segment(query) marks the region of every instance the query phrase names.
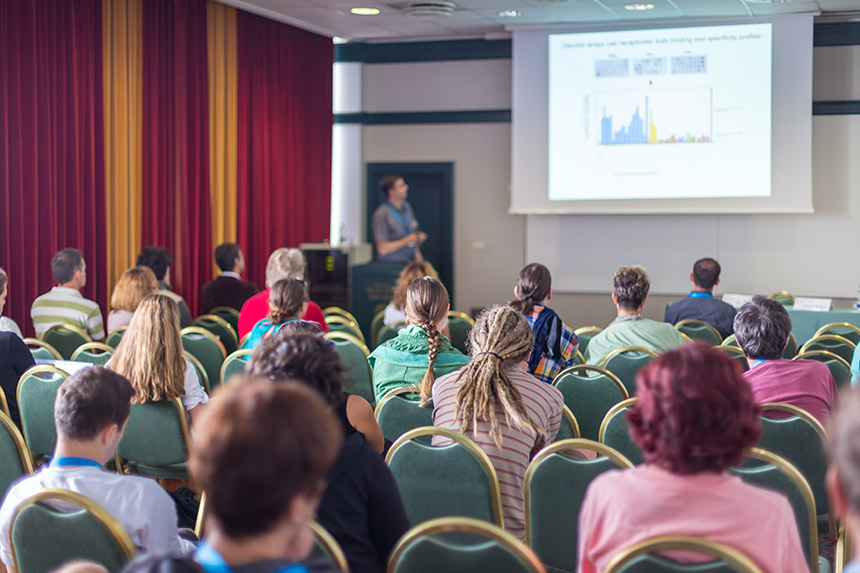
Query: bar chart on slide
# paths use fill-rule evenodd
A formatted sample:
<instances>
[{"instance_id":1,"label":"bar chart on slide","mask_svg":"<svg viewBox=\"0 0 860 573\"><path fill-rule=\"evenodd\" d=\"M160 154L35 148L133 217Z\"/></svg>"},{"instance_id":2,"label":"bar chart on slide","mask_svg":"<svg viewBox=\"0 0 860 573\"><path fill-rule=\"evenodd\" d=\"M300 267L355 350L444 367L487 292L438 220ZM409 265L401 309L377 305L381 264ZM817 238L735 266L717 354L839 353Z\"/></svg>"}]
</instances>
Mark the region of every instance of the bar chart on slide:
<instances>
[{"instance_id":1,"label":"bar chart on slide","mask_svg":"<svg viewBox=\"0 0 860 573\"><path fill-rule=\"evenodd\" d=\"M592 123L599 123L599 144L603 146L614 145L661 144L674 143L707 143L713 141L713 109L711 88L699 87L680 89L614 92L607 92L592 94Z\"/></svg>"}]
</instances>

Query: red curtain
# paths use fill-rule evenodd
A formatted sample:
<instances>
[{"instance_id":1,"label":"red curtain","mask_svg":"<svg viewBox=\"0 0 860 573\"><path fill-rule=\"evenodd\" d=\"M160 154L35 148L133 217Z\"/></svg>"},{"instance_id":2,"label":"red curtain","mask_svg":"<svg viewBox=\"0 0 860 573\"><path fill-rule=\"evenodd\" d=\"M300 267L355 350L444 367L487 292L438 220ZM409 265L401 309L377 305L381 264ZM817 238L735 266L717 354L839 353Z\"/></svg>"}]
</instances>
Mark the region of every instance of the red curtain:
<instances>
[{"instance_id":1,"label":"red curtain","mask_svg":"<svg viewBox=\"0 0 860 573\"><path fill-rule=\"evenodd\" d=\"M174 264L170 272L173 289L185 297L194 316L198 313L200 291L204 283L211 279L211 235L209 189L207 17L205 0L145 0L142 11L143 62L142 135L142 245L155 245L167 248L173 254Z\"/></svg>"},{"instance_id":2,"label":"red curtain","mask_svg":"<svg viewBox=\"0 0 860 573\"><path fill-rule=\"evenodd\" d=\"M265 281L265 264L270 252L276 248L324 240L329 234L330 216L333 46L331 39L240 11L237 17L238 69L238 241L242 246L249 262L249 279L262 286Z\"/></svg>"},{"instance_id":3,"label":"red curtain","mask_svg":"<svg viewBox=\"0 0 860 573\"><path fill-rule=\"evenodd\" d=\"M105 185L102 74L101 0L57 0L53 1L0 1L0 264L10 275L9 295L4 314L14 319L26 335L34 335L28 309L34 298L53 286L49 260L58 249L75 246L83 251L87 264L87 283L82 294L97 301L105 312L109 298L104 271L106 266L104 220Z\"/></svg>"}]
</instances>

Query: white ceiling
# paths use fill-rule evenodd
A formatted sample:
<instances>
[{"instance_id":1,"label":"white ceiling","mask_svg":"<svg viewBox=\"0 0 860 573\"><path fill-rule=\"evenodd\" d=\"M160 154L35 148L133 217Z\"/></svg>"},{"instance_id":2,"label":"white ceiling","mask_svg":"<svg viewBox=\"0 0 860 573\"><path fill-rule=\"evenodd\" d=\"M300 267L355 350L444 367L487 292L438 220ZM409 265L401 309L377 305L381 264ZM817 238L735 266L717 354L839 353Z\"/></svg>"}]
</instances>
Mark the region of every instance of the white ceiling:
<instances>
[{"instance_id":1,"label":"white ceiling","mask_svg":"<svg viewBox=\"0 0 860 573\"><path fill-rule=\"evenodd\" d=\"M354 41L372 41L482 37L504 37L507 26L615 22L704 18L749 18L801 12L821 12L823 16L840 16L856 17L860 12L860 0L793 0L782 2L743 0L453 0L457 6L453 16L424 21L406 15L396 6L407 0L270 0L218 0L223 3L322 34ZM382 12L375 16L358 16L350 13L350 7L378 7ZM652 10L637 12L624 9L624 5L634 1L649 2L655 6ZM504 18L497 15L499 10L516 9L523 13L519 18Z\"/></svg>"}]
</instances>

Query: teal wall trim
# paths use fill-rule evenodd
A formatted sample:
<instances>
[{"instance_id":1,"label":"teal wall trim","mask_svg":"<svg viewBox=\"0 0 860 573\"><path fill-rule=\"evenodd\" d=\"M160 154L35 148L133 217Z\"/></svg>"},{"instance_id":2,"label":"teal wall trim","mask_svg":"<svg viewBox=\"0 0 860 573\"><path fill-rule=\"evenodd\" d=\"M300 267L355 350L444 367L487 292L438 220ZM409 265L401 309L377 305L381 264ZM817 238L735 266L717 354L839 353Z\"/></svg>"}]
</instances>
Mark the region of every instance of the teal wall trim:
<instances>
[{"instance_id":1,"label":"teal wall trim","mask_svg":"<svg viewBox=\"0 0 860 573\"><path fill-rule=\"evenodd\" d=\"M472 123L511 123L511 110L504 109L502 110L434 111L370 113L365 112L355 113L335 114L335 124L391 125L406 124L449 124Z\"/></svg>"},{"instance_id":2,"label":"teal wall trim","mask_svg":"<svg viewBox=\"0 0 860 573\"><path fill-rule=\"evenodd\" d=\"M848 100L844 101L823 101L813 102L813 115L856 115L860 114L860 101L856 100Z\"/></svg>"},{"instance_id":3,"label":"teal wall trim","mask_svg":"<svg viewBox=\"0 0 860 573\"><path fill-rule=\"evenodd\" d=\"M813 45L818 47L823 46L845 46L860 45L860 22L840 22L836 23L820 23L814 25L814 32Z\"/></svg>"}]
</instances>

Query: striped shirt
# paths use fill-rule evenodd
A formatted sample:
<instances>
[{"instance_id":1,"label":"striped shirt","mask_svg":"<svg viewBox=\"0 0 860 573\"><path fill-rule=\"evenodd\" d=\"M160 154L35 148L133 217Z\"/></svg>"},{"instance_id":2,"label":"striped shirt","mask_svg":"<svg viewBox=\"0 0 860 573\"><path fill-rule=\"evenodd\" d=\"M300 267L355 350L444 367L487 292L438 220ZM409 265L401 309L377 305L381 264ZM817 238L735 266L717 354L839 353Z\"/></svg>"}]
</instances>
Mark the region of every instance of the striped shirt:
<instances>
[{"instance_id":1,"label":"striped shirt","mask_svg":"<svg viewBox=\"0 0 860 573\"><path fill-rule=\"evenodd\" d=\"M54 325L63 323L78 327L87 332L93 340L103 340L105 336L102 315L98 304L83 297L77 289L65 287L53 287L49 292L36 298L31 307L31 316L37 337L41 338L46 331Z\"/></svg>"},{"instance_id":2,"label":"striped shirt","mask_svg":"<svg viewBox=\"0 0 860 573\"><path fill-rule=\"evenodd\" d=\"M561 392L556 388L537 379L518 367L507 373L520 393L527 411L536 426L546 429L547 435L544 439L532 431L524 430L506 423L504 413L499 410L497 417L502 437L502 449L498 448L489 432L491 424L479 421L477 435L469 429L464 434L474 441L489 457L496 471L500 483L505 529L522 540L525 536L523 498L523 481L530 459L539 449L553 441L559 430L564 402ZM435 426L460 432L461 423L454 420L459 371L438 378L431 389L434 407L433 418ZM440 437L434 437L433 445L444 445L451 442Z\"/></svg>"}]
</instances>

